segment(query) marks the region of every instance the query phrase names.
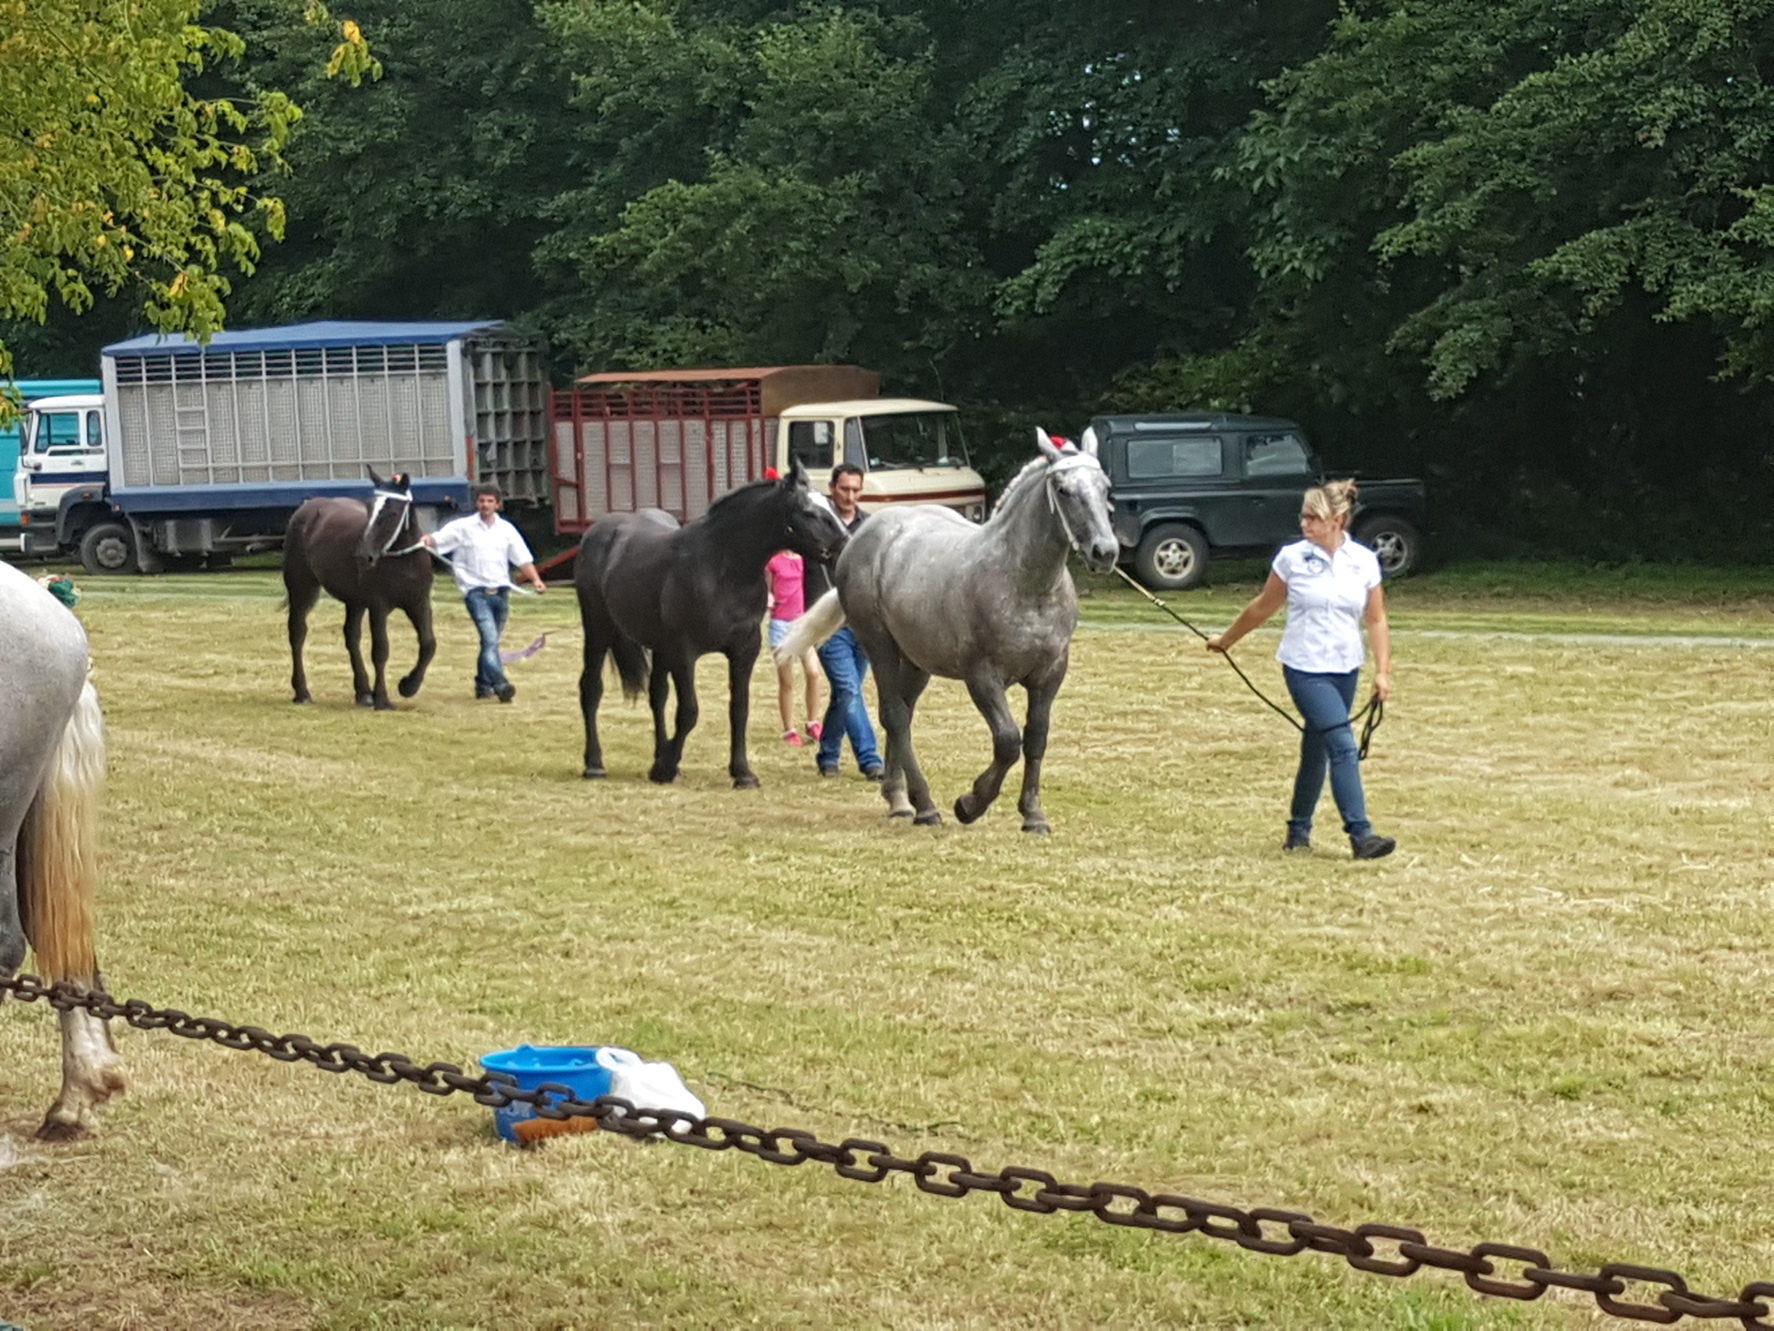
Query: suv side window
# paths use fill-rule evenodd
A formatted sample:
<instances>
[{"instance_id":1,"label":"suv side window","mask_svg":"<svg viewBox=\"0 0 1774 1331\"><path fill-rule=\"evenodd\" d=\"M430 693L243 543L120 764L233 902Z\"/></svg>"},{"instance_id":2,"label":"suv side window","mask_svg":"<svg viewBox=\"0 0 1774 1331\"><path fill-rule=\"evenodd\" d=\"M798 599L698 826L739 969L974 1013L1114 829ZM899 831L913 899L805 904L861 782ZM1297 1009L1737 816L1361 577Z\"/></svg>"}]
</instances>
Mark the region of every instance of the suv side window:
<instances>
[{"instance_id":1,"label":"suv side window","mask_svg":"<svg viewBox=\"0 0 1774 1331\"><path fill-rule=\"evenodd\" d=\"M810 473L828 470L833 466L833 449L834 433L831 421L814 420L810 421L791 421L789 425L789 451L791 459L799 460Z\"/></svg>"},{"instance_id":2,"label":"suv side window","mask_svg":"<svg viewBox=\"0 0 1774 1331\"><path fill-rule=\"evenodd\" d=\"M1219 477L1222 472L1221 441L1217 435L1190 435L1182 437L1140 437L1128 439L1126 447L1127 471L1130 480L1158 479L1180 477Z\"/></svg>"},{"instance_id":3,"label":"suv side window","mask_svg":"<svg viewBox=\"0 0 1774 1331\"><path fill-rule=\"evenodd\" d=\"M1275 434L1252 434L1245 436L1243 443L1244 475L1248 478L1275 476L1295 477L1311 474L1310 460L1303 441L1293 433Z\"/></svg>"}]
</instances>

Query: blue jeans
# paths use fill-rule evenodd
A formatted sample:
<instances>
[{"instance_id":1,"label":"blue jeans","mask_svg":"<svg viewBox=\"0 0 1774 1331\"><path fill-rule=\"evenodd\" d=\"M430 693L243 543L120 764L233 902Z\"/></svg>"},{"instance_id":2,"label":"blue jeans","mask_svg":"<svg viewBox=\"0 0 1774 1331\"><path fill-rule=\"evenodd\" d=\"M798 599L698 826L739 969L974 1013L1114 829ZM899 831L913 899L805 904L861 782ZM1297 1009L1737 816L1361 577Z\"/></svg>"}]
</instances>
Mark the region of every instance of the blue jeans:
<instances>
[{"instance_id":1,"label":"blue jeans","mask_svg":"<svg viewBox=\"0 0 1774 1331\"><path fill-rule=\"evenodd\" d=\"M508 682L500 658L500 641L509 613L509 588L491 590L478 588L465 594L466 608L480 636L480 647L475 678L476 697L491 696Z\"/></svg>"},{"instance_id":2,"label":"blue jeans","mask_svg":"<svg viewBox=\"0 0 1774 1331\"><path fill-rule=\"evenodd\" d=\"M1283 670L1288 690L1305 723L1288 827L1289 831L1305 838L1310 835L1314 812L1321 795L1328 766L1334 800L1343 820L1344 831L1355 841L1374 834L1367 815L1359 768L1358 746L1349 720L1360 668L1344 673L1303 672L1284 665Z\"/></svg>"},{"instance_id":3,"label":"blue jeans","mask_svg":"<svg viewBox=\"0 0 1774 1331\"><path fill-rule=\"evenodd\" d=\"M847 625L840 629L817 649L820 662L831 684L831 698L822 723L822 736L816 758L819 769L835 771L839 767L843 740L847 734L860 769L866 772L882 766L875 735L862 695L862 684L870 663Z\"/></svg>"}]
</instances>

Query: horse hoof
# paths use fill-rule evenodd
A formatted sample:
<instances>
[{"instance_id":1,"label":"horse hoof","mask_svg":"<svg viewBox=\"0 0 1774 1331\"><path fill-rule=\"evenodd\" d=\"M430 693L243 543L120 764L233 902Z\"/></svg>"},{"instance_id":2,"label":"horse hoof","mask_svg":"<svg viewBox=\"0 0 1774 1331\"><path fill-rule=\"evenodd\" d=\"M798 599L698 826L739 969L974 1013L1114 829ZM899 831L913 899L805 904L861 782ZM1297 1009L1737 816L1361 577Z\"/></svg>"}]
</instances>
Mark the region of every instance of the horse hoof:
<instances>
[{"instance_id":1,"label":"horse hoof","mask_svg":"<svg viewBox=\"0 0 1774 1331\"><path fill-rule=\"evenodd\" d=\"M913 820L915 825L922 826L940 826L942 822L941 814L938 810L932 809L928 811L916 813Z\"/></svg>"},{"instance_id":2,"label":"horse hoof","mask_svg":"<svg viewBox=\"0 0 1774 1331\"><path fill-rule=\"evenodd\" d=\"M355 699L355 705L362 707L372 707L376 704L372 694L358 694Z\"/></svg>"},{"instance_id":3,"label":"horse hoof","mask_svg":"<svg viewBox=\"0 0 1774 1331\"><path fill-rule=\"evenodd\" d=\"M760 779L754 774L748 773L740 776L733 778L733 788L738 789L756 789L761 787Z\"/></svg>"},{"instance_id":4,"label":"horse hoof","mask_svg":"<svg viewBox=\"0 0 1774 1331\"><path fill-rule=\"evenodd\" d=\"M658 784L670 784L675 781L678 773L674 770L669 771L655 767L649 770L648 777L649 781Z\"/></svg>"},{"instance_id":5,"label":"horse hoof","mask_svg":"<svg viewBox=\"0 0 1774 1331\"><path fill-rule=\"evenodd\" d=\"M82 1140L90 1135L90 1130L78 1121L54 1120L46 1120L34 1134L35 1139L47 1143L69 1143Z\"/></svg>"},{"instance_id":6,"label":"horse hoof","mask_svg":"<svg viewBox=\"0 0 1774 1331\"><path fill-rule=\"evenodd\" d=\"M292 701L294 705L304 705L311 704L313 700L310 694L302 694L294 697Z\"/></svg>"},{"instance_id":7,"label":"horse hoof","mask_svg":"<svg viewBox=\"0 0 1774 1331\"><path fill-rule=\"evenodd\" d=\"M909 819L914 816L914 810L909 807L904 808L892 808L889 812L889 818Z\"/></svg>"},{"instance_id":8,"label":"horse hoof","mask_svg":"<svg viewBox=\"0 0 1774 1331\"><path fill-rule=\"evenodd\" d=\"M421 682L408 677L402 679L398 682L397 689L400 696L409 699L415 696L420 688Z\"/></svg>"},{"instance_id":9,"label":"horse hoof","mask_svg":"<svg viewBox=\"0 0 1774 1331\"><path fill-rule=\"evenodd\" d=\"M1022 830L1027 833L1046 835L1051 833L1050 825L1044 820L1024 822Z\"/></svg>"},{"instance_id":10,"label":"horse hoof","mask_svg":"<svg viewBox=\"0 0 1774 1331\"><path fill-rule=\"evenodd\" d=\"M956 800L954 807L954 813L957 820L964 825L970 824L975 821L979 815L969 812L969 798L966 794Z\"/></svg>"},{"instance_id":11,"label":"horse hoof","mask_svg":"<svg viewBox=\"0 0 1774 1331\"><path fill-rule=\"evenodd\" d=\"M607 770L602 766L587 766L584 770L582 774L583 779L587 780L602 779L607 776Z\"/></svg>"}]
</instances>

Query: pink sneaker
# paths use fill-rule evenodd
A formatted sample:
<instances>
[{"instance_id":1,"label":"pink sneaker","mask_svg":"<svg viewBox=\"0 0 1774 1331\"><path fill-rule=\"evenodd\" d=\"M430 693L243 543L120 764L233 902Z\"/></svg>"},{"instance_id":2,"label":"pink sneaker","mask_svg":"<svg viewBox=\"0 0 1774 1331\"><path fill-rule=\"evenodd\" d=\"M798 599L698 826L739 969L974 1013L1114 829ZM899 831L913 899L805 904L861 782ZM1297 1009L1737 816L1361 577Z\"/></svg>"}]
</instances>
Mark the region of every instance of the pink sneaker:
<instances>
[{"instance_id":1,"label":"pink sneaker","mask_svg":"<svg viewBox=\"0 0 1774 1331\"><path fill-rule=\"evenodd\" d=\"M809 739L813 742L818 743L823 738L823 728L821 722L810 722L806 728L806 732Z\"/></svg>"},{"instance_id":2,"label":"pink sneaker","mask_svg":"<svg viewBox=\"0 0 1774 1331\"><path fill-rule=\"evenodd\" d=\"M791 729L784 732L782 737L784 742L790 746L799 747L803 745L803 741L799 733Z\"/></svg>"}]
</instances>

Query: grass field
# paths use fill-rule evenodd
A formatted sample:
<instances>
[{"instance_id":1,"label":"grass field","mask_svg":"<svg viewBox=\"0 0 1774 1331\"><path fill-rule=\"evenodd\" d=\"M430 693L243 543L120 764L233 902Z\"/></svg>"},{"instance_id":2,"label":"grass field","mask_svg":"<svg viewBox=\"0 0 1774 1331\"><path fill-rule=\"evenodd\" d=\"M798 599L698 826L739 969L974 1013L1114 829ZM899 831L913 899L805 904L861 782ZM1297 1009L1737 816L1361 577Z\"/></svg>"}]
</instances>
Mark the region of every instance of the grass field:
<instances>
[{"instance_id":1,"label":"grass field","mask_svg":"<svg viewBox=\"0 0 1774 1331\"><path fill-rule=\"evenodd\" d=\"M1774 1275L1774 1204L1762 1167L1774 1116L1768 1067L1774 886L1774 578L1518 568L1438 573L1395 590L1396 695L1365 773L1376 823L1401 843L1390 861L1350 862L1326 794L1314 856L1279 852L1294 737L1187 634L1107 583L1091 585L1045 773L1051 839L1018 832L1013 787L980 825L919 830L887 819L875 788L853 773L821 783L807 754L775 741L773 680L757 677L751 735L762 791L728 789L721 672L704 664L704 716L675 787L646 783L650 723L618 702L605 719L610 780L582 782L572 596L516 600L508 646L553 630L549 648L513 669L515 704L475 704L469 621L439 584L440 657L421 696L391 715L353 709L335 605L323 603L307 653L316 706L292 708L276 576L265 571L81 582L111 739L101 949L115 993L241 1022L459 1063L516 1043L620 1043L675 1063L716 1114L1057 1173L1311 1214L1329 1224L1407 1224L1460 1249L1483 1239L1540 1247L1568 1270L1618 1260L1677 1269L1708 1294ZM1480 1298L1442 1272L1389 1281L1323 1256L1261 1257L1197 1236L1171 1237L838 1178L829 1171L588 1134L520 1153L496 1142L487 1110L154 1034L118 1033L134 1082L90 1142L51 1151L29 1140L56 1087L54 1021L40 1004L0 1006L0 1317L28 1327L797 1327L1210 1326L1565 1327L1602 1321L1589 1299L1557 1293L1529 1305ZM945 807L986 761L987 733L957 684L935 683L920 713L920 750ZM1173 602L1204 627L1226 623L1261 568ZM1239 654L1282 697L1265 635Z\"/></svg>"}]
</instances>

